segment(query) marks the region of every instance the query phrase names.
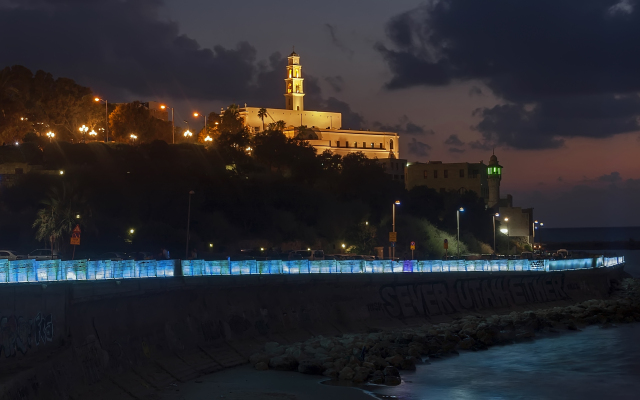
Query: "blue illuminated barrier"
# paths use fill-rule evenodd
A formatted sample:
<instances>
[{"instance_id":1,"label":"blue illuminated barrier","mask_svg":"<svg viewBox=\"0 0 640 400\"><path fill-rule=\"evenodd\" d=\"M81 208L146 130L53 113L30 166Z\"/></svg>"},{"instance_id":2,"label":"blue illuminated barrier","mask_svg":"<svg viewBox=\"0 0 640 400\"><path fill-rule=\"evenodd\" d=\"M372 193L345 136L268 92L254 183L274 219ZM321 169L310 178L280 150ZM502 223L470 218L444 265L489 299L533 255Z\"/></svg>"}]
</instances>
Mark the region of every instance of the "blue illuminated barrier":
<instances>
[{"instance_id":1,"label":"blue illuminated barrier","mask_svg":"<svg viewBox=\"0 0 640 400\"><path fill-rule=\"evenodd\" d=\"M12 261L0 260L0 283L28 282L73 281L140 278L159 277L169 277L174 276L174 270L177 260L167 260L159 261L153 260L133 261L129 260L121 261L102 260L98 261L78 260L63 261L59 260L48 260L38 261L30 259Z\"/></svg>"},{"instance_id":2,"label":"blue illuminated barrier","mask_svg":"<svg viewBox=\"0 0 640 400\"><path fill-rule=\"evenodd\" d=\"M599 258L555 260L407 260L401 261L379 260L372 261L356 260L319 260L315 261L301 260L284 261L276 260L259 261L253 260L239 261L219 260L221 261L181 260L182 276L191 276L279 274L335 274L441 272L508 271L557 271L613 267L624 263L624 257ZM173 277L177 260L112 261L108 260L93 261L85 260L46 260L42 261L30 260L0 260L0 284L5 283L65 281L90 281L116 279L132 279Z\"/></svg>"},{"instance_id":3,"label":"blue illuminated barrier","mask_svg":"<svg viewBox=\"0 0 640 400\"><path fill-rule=\"evenodd\" d=\"M379 260L372 261L356 260L318 260L314 261L302 260L281 261L277 260L258 261L254 260L237 261L219 260L215 261L193 260L181 260L182 276L237 275L274 274L329 274L388 273L429 272L463 272L486 271L552 271L599 268L616 266L624 263L624 257L614 257L610 258L600 257L598 258L558 260L408 260L401 261Z\"/></svg>"}]
</instances>

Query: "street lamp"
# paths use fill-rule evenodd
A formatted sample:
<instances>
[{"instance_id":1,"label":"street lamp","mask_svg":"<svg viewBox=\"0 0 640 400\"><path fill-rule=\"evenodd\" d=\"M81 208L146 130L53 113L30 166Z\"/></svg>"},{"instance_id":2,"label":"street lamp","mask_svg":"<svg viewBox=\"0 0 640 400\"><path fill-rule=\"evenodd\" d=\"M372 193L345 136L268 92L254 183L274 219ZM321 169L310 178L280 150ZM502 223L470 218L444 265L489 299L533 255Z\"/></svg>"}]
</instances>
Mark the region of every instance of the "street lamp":
<instances>
[{"instance_id":1,"label":"street lamp","mask_svg":"<svg viewBox=\"0 0 640 400\"><path fill-rule=\"evenodd\" d=\"M400 205L402 203L398 200L397 200L393 203L392 208L392 232L394 233L396 232L395 227L395 209L396 205ZM395 260L395 243L397 242L393 242L392 247L392 257L391 255L392 261Z\"/></svg>"},{"instance_id":2,"label":"street lamp","mask_svg":"<svg viewBox=\"0 0 640 400\"><path fill-rule=\"evenodd\" d=\"M207 121L207 116L205 115L203 115L204 119L204 128L203 128L206 133ZM194 117L198 117L201 115L197 112L194 112L193 115Z\"/></svg>"},{"instance_id":3,"label":"street lamp","mask_svg":"<svg viewBox=\"0 0 640 400\"><path fill-rule=\"evenodd\" d=\"M137 135L133 134L130 134L130 138L133 145L134 144L136 139L138 138Z\"/></svg>"},{"instance_id":4,"label":"street lamp","mask_svg":"<svg viewBox=\"0 0 640 400\"><path fill-rule=\"evenodd\" d=\"M211 137L207 135L204 139L205 142L211 142L212 140L212 138Z\"/></svg>"},{"instance_id":5,"label":"street lamp","mask_svg":"<svg viewBox=\"0 0 640 400\"><path fill-rule=\"evenodd\" d=\"M191 132L188 130L184 132L184 136L185 138L189 138L193 136L192 132Z\"/></svg>"},{"instance_id":6,"label":"street lamp","mask_svg":"<svg viewBox=\"0 0 640 400\"><path fill-rule=\"evenodd\" d=\"M97 131L96 133L95 130L91 130L93 131L89 132L89 135L93 138L95 139L97 135Z\"/></svg>"},{"instance_id":7,"label":"street lamp","mask_svg":"<svg viewBox=\"0 0 640 400\"><path fill-rule=\"evenodd\" d=\"M536 220L533 225L533 246L535 250L535 242L536 230L537 230L543 226L545 224Z\"/></svg>"},{"instance_id":8,"label":"street lamp","mask_svg":"<svg viewBox=\"0 0 640 400\"><path fill-rule=\"evenodd\" d=\"M55 133L54 133L50 131L46 133L46 135L50 140L51 143L52 139L53 138L55 137Z\"/></svg>"},{"instance_id":9,"label":"street lamp","mask_svg":"<svg viewBox=\"0 0 640 400\"><path fill-rule=\"evenodd\" d=\"M83 138L83 143L86 143L85 135L89 128L84 125L82 125L79 129L79 130L82 134Z\"/></svg>"},{"instance_id":10,"label":"street lamp","mask_svg":"<svg viewBox=\"0 0 640 400\"><path fill-rule=\"evenodd\" d=\"M506 233L508 237L508 244L507 255L509 255L510 251L510 236L509 225L508 223L509 219L510 218L506 217L504 218L504 222L506 222L506 229L501 229L501 232Z\"/></svg>"},{"instance_id":11,"label":"street lamp","mask_svg":"<svg viewBox=\"0 0 640 400\"><path fill-rule=\"evenodd\" d=\"M175 144L175 134L174 115L174 108L170 106L171 111L172 127L172 144ZM160 108L163 110L169 107L165 105L161 105Z\"/></svg>"},{"instance_id":12,"label":"street lamp","mask_svg":"<svg viewBox=\"0 0 640 400\"><path fill-rule=\"evenodd\" d=\"M464 208L460 207L457 211L456 209L457 217L457 246L458 260L460 257L459 237L460 236L459 221L460 212L464 212Z\"/></svg>"},{"instance_id":13,"label":"street lamp","mask_svg":"<svg viewBox=\"0 0 640 400\"><path fill-rule=\"evenodd\" d=\"M188 194L189 194L188 201L188 214L187 229L186 248L185 259L188 259L189 251L189 241L190 237L189 233L190 227L190 212L191 196L195 193L192 189Z\"/></svg>"},{"instance_id":14,"label":"street lamp","mask_svg":"<svg viewBox=\"0 0 640 400\"><path fill-rule=\"evenodd\" d=\"M108 101L105 99L103 99L96 97L95 96L94 101L99 102L104 102L105 104L105 127L106 141L108 144Z\"/></svg>"},{"instance_id":15,"label":"street lamp","mask_svg":"<svg viewBox=\"0 0 640 400\"><path fill-rule=\"evenodd\" d=\"M493 216L493 250L495 255L496 253L496 227L495 220L496 222L496 217L499 217L500 215L499 213L495 213Z\"/></svg>"}]
</instances>

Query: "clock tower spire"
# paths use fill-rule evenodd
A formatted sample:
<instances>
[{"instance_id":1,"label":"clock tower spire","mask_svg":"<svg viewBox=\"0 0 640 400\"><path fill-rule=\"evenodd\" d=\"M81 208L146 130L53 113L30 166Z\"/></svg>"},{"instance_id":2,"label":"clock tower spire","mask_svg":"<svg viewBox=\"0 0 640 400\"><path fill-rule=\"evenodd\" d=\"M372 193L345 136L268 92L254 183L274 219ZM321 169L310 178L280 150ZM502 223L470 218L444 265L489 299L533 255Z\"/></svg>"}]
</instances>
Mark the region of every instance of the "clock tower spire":
<instances>
[{"instance_id":1,"label":"clock tower spire","mask_svg":"<svg viewBox=\"0 0 640 400\"><path fill-rule=\"evenodd\" d=\"M303 88L303 79L301 73L300 57L294 50L288 57L288 64L286 68L286 74L285 85L286 92L285 90L286 109L291 110L304 111L303 102L304 93Z\"/></svg>"}]
</instances>

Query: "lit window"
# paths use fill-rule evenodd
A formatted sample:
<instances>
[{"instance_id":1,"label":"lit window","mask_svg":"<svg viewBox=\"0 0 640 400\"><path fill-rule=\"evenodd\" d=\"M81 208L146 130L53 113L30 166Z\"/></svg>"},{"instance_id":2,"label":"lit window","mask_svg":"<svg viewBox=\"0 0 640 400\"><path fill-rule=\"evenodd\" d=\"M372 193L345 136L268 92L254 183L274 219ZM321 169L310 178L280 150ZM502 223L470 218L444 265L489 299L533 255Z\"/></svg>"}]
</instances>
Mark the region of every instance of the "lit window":
<instances>
[{"instance_id":1,"label":"lit window","mask_svg":"<svg viewBox=\"0 0 640 400\"><path fill-rule=\"evenodd\" d=\"M390 150L393 150L394 146L393 140L390 140Z\"/></svg>"},{"instance_id":2,"label":"lit window","mask_svg":"<svg viewBox=\"0 0 640 400\"><path fill-rule=\"evenodd\" d=\"M374 148L374 144L372 141L371 146L372 150Z\"/></svg>"}]
</instances>

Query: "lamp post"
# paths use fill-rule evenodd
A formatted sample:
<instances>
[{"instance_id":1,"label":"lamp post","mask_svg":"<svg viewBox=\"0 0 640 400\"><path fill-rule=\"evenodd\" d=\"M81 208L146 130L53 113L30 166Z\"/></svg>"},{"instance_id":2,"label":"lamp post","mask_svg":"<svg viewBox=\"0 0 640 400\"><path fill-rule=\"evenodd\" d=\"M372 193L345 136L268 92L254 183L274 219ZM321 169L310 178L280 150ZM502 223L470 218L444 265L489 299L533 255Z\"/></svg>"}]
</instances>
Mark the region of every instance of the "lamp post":
<instances>
[{"instance_id":1,"label":"lamp post","mask_svg":"<svg viewBox=\"0 0 640 400\"><path fill-rule=\"evenodd\" d=\"M495 220L496 222L496 217L499 217L500 215L499 213L495 213L493 216L493 246L494 256L496 253L496 227Z\"/></svg>"},{"instance_id":2,"label":"lamp post","mask_svg":"<svg viewBox=\"0 0 640 400\"><path fill-rule=\"evenodd\" d=\"M172 107L170 107L171 111L172 127L172 144L175 144L175 134L174 115L174 108ZM161 105L160 108L164 110L165 109L169 107L165 105Z\"/></svg>"},{"instance_id":3,"label":"lamp post","mask_svg":"<svg viewBox=\"0 0 640 400\"><path fill-rule=\"evenodd\" d=\"M137 135L133 134L130 134L130 137L132 145L135 144L135 140L137 139Z\"/></svg>"},{"instance_id":4,"label":"lamp post","mask_svg":"<svg viewBox=\"0 0 640 400\"><path fill-rule=\"evenodd\" d=\"M53 138L55 137L55 133L54 133L50 131L46 133L46 135L50 140L51 143L52 139Z\"/></svg>"},{"instance_id":5,"label":"lamp post","mask_svg":"<svg viewBox=\"0 0 640 400\"><path fill-rule=\"evenodd\" d=\"M508 241L507 256L510 254L510 238L509 223L508 225L509 218L507 217L505 217L504 220L506 223L506 232L508 237Z\"/></svg>"},{"instance_id":6,"label":"lamp post","mask_svg":"<svg viewBox=\"0 0 640 400\"><path fill-rule=\"evenodd\" d=\"M86 132L87 132L89 128L84 125L82 125L79 129L79 130L82 134L83 139L83 143L86 143Z\"/></svg>"},{"instance_id":7,"label":"lamp post","mask_svg":"<svg viewBox=\"0 0 640 400\"><path fill-rule=\"evenodd\" d=\"M206 135L207 120L207 116L205 115L203 115L204 119L204 127L203 129L205 132ZM194 117L198 117L202 114L197 113L199 112L194 112L193 115Z\"/></svg>"},{"instance_id":8,"label":"lamp post","mask_svg":"<svg viewBox=\"0 0 640 400\"><path fill-rule=\"evenodd\" d=\"M184 137L187 139L192 137L193 136L192 132L191 132L188 130L184 132Z\"/></svg>"},{"instance_id":9,"label":"lamp post","mask_svg":"<svg viewBox=\"0 0 640 400\"><path fill-rule=\"evenodd\" d=\"M108 101L105 99L103 99L96 97L95 96L94 101L99 102L104 102L105 104L105 129L106 139L106 143L108 143L108 132L109 134L108 127Z\"/></svg>"},{"instance_id":10,"label":"lamp post","mask_svg":"<svg viewBox=\"0 0 640 400\"><path fill-rule=\"evenodd\" d=\"M189 246L190 232L189 234L190 226L190 211L191 197L194 193L193 189L187 194L189 194L188 203L188 212L187 229L186 248L185 259L188 259L189 250Z\"/></svg>"},{"instance_id":11,"label":"lamp post","mask_svg":"<svg viewBox=\"0 0 640 400\"><path fill-rule=\"evenodd\" d=\"M459 221L460 212L464 212L464 208L460 207L457 211L456 209L457 217L457 251L458 258L459 260L460 256L459 237L460 236Z\"/></svg>"},{"instance_id":12,"label":"lamp post","mask_svg":"<svg viewBox=\"0 0 640 400\"><path fill-rule=\"evenodd\" d=\"M392 232L394 233L396 232L395 227L395 209L396 205L400 205L401 204L399 200L397 200L393 203L392 208ZM395 260L395 243L397 242L394 242L392 248L392 261Z\"/></svg>"},{"instance_id":13,"label":"lamp post","mask_svg":"<svg viewBox=\"0 0 640 400\"><path fill-rule=\"evenodd\" d=\"M94 131L96 130L91 130L93 131L89 132L90 138L91 136L94 140L96 138L97 134L98 133Z\"/></svg>"}]
</instances>

